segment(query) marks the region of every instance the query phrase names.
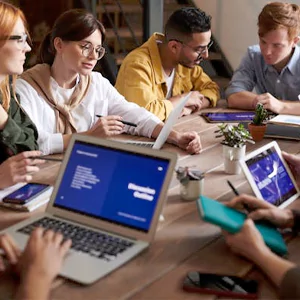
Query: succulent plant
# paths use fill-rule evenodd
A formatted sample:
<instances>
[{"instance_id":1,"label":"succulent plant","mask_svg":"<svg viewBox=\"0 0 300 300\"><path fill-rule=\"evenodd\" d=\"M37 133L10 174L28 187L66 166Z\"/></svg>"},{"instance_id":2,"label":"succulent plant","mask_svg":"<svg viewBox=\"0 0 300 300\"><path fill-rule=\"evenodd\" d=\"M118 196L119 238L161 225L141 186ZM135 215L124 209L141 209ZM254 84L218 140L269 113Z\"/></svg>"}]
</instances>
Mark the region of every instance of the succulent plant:
<instances>
[{"instance_id":1,"label":"succulent plant","mask_svg":"<svg viewBox=\"0 0 300 300\"><path fill-rule=\"evenodd\" d=\"M255 143L252 139L252 138L249 132L243 125L243 124L234 125L228 124L222 124L218 126L219 128L220 129L214 132L217 133L216 138L222 137L224 138L221 144L226 145L232 147L238 147L240 148L245 145L246 142Z\"/></svg>"}]
</instances>

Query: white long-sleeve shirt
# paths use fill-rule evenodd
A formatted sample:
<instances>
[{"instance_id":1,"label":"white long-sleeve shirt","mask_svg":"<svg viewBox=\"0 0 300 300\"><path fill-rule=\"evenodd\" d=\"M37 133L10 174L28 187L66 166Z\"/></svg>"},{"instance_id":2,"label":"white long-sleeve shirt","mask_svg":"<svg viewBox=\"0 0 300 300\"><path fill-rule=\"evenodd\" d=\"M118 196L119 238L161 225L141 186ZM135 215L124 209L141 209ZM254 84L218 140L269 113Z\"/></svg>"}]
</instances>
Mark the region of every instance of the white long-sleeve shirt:
<instances>
[{"instance_id":1,"label":"white long-sleeve shirt","mask_svg":"<svg viewBox=\"0 0 300 300\"><path fill-rule=\"evenodd\" d=\"M108 115L117 115L122 116L124 120L138 124L137 128L130 126L125 126L125 132L130 134L151 137L153 131L157 124L161 123L160 119L145 109L132 102L127 102L123 96L119 94L106 78L97 72L92 72L91 85L86 95L81 103L71 112L78 132L83 132L88 130L95 124L98 119L97 115L107 116ZM16 91L20 96L22 106L36 126L38 130L38 141L39 147L43 154L59 153L63 152L63 137L62 133L56 132L56 122L54 110L36 91L31 85L22 79L18 79L16 85ZM74 88L70 89L65 89L60 87L55 80L51 77L50 82L53 97L60 103L68 103L69 99L73 92Z\"/></svg>"}]
</instances>

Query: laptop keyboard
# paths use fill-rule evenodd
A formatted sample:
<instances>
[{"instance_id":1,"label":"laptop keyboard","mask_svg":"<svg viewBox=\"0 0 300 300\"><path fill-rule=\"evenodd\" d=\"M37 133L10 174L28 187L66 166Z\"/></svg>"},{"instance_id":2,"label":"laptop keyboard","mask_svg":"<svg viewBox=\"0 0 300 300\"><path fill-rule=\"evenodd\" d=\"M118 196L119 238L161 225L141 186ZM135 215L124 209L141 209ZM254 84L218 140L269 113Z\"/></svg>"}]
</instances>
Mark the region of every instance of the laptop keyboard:
<instances>
[{"instance_id":1,"label":"laptop keyboard","mask_svg":"<svg viewBox=\"0 0 300 300\"><path fill-rule=\"evenodd\" d=\"M92 256L109 261L114 260L117 256L119 254L123 252L130 247L134 245L134 243L130 241L123 239L119 237L113 236L106 233L100 232L95 231L59 220L50 218L48 217L44 217L18 230L18 232L30 235L34 228L38 227L42 227L46 229L50 229L56 232L60 232L64 237L66 239L72 239L72 245L71 247L73 250L89 254Z\"/></svg>"},{"instance_id":2,"label":"laptop keyboard","mask_svg":"<svg viewBox=\"0 0 300 300\"><path fill-rule=\"evenodd\" d=\"M150 148L152 148L154 144L152 143L138 142L129 142L128 144L139 146Z\"/></svg>"}]
</instances>

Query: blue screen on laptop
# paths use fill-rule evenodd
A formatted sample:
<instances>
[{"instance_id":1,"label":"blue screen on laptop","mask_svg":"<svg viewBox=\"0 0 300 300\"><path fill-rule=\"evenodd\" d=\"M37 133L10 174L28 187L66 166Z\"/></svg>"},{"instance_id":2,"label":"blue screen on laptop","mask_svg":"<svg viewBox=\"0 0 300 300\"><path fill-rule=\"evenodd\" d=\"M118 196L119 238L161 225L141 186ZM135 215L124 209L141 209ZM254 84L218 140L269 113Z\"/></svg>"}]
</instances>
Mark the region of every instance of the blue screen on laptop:
<instances>
[{"instance_id":1,"label":"blue screen on laptop","mask_svg":"<svg viewBox=\"0 0 300 300\"><path fill-rule=\"evenodd\" d=\"M297 193L296 189L281 159L275 149L273 147L261 153L257 156L246 161L246 163L258 189L259 189L264 200L277 206L279 205Z\"/></svg>"},{"instance_id":2,"label":"blue screen on laptop","mask_svg":"<svg viewBox=\"0 0 300 300\"><path fill-rule=\"evenodd\" d=\"M168 168L169 160L145 155L77 141L74 145L56 196L54 207L65 208L69 210L133 228L146 232L149 230L151 223Z\"/></svg>"}]
</instances>

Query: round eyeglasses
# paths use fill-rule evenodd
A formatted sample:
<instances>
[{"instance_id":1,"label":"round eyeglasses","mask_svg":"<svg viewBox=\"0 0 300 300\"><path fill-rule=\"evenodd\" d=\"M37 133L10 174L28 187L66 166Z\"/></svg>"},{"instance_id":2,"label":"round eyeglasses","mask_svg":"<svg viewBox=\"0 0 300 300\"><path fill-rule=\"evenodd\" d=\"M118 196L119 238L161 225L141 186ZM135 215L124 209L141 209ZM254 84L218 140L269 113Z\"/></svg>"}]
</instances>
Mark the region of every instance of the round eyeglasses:
<instances>
[{"instance_id":1,"label":"round eyeglasses","mask_svg":"<svg viewBox=\"0 0 300 300\"><path fill-rule=\"evenodd\" d=\"M169 41L173 41L171 40L178 42L194 51L194 52L198 54L196 61L197 60L201 60L203 59L202 54L210 49L210 48L213 44L213 41L211 41L207 44L209 45L204 46L200 46L196 47L198 48L197 50L181 41L176 39L172 39Z\"/></svg>"},{"instance_id":2,"label":"round eyeglasses","mask_svg":"<svg viewBox=\"0 0 300 300\"><path fill-rule=\"evenodd\" d=\"M105 55L105 48L102 46L96 48L90 43L88 43L80 47L82 47L82 55L85 57L90 57L95 50L96 55L96 59L99 60Z\"/></svg>"},{"instance_id":3,"label":"round eyeglasses","mask_svg":"<svg viewBox=\"0 0 300 300\"><path fill-rule=\"evenodd\" d=\"M24 49L26 47L28 40L28 36L27 34L24 34L20 35L12 35L8 37L8 40L16 40L18 44L19 46L20 44L20 48Z\"/></svg>"}]
</instances>

